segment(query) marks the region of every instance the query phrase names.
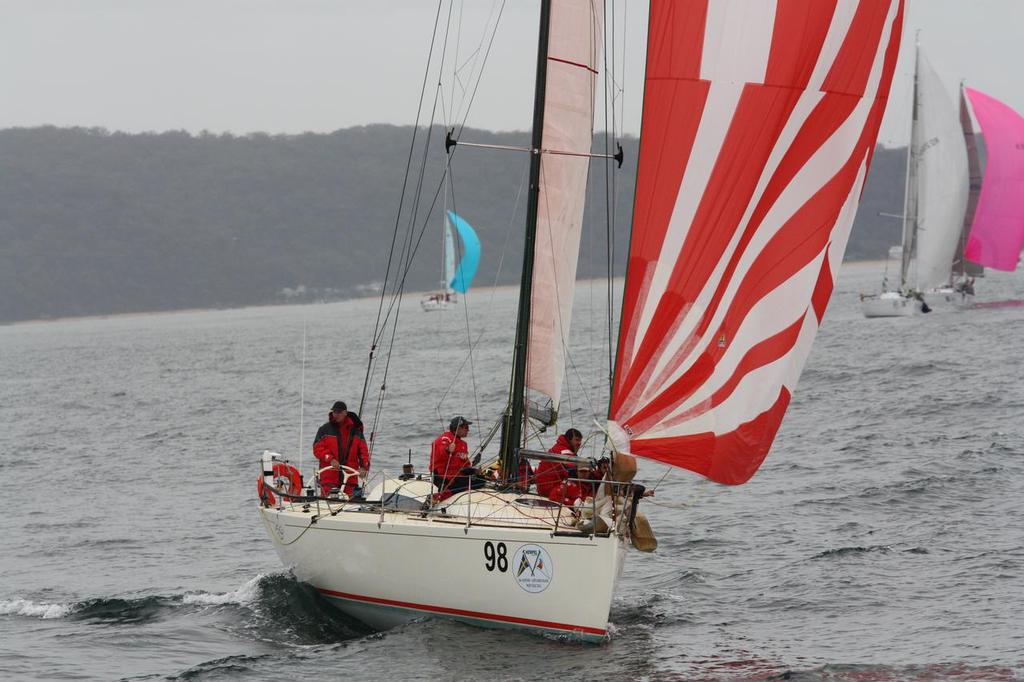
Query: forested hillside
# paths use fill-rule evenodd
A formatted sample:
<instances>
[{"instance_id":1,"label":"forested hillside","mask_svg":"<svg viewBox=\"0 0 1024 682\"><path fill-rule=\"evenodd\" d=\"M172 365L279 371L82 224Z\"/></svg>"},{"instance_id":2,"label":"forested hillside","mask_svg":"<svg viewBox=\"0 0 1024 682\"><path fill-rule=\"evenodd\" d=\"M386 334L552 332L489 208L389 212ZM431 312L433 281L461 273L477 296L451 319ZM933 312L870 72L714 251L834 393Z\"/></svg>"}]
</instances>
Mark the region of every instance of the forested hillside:
<instances>
[{"instance_id":1,"label":"forested hillside","mask_svg":"<svg viewBox=\"0 0 1024 682\"><path fill-rule=\"evenodd\" d=\"M363 295L373 291L384 279L413 131L412 127L368 126L321 134L285 135L192 135L183 132L125 134L93 129L36 128L0 130L0 321L197 307L218 307ZM454 162L449 203L477 229L484 245L478 284L515 282L521 257L526 154L459 148ZM415 206L414 236L416 251L406 285L411 291L432 288L439 277L442 196L434 204L443 165L443 130L434 129L426 152L420 144L412 153L414 164L426 153L428 171L417 194L415 181L406 193L400 236L405 234ZM898 239L899 225L878 215L879 211L899 212L902 194L903 151L879 149L847 254L848 259L878 258ZM607 180L603 165L594 164L580 263L580 277L604 274L607 257L603 246L607 211L603 197ZM626 163L614 173L617 271L622 273L635 174L636 139L625 139ZM526 134L466 130L463 141L523 146Z\"/></svg>"}]
</instances>

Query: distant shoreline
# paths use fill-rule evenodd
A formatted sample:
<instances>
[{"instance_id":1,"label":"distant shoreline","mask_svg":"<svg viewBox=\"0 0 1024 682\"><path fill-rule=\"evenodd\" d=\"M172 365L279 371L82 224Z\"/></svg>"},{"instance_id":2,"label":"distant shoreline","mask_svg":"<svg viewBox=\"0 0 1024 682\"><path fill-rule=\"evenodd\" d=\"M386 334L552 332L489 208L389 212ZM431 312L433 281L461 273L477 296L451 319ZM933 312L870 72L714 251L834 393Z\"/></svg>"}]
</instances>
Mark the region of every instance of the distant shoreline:
<instances>
[{"instance_id":1,"label":"distant shoreline","mask_svg":"<svg viewBox=\"0 0 1024 682\"><path fill-rule=\"evenodd\" d=\"M100 314L29 319L0 323L0 327L7 326L21 326L76 321L124 319L191 313L202 313L233 310L248 310L262 308L290 308L303 305L320 305L365 300L377 300L378 294L329 300L286 303L268 303L229 307L191 307L187 308ZM887 259L876 259L874 260L864 260L844 261L841 268L883 266L887 263ZM515 289L518 285L504 284L505 285L475 287L474 292L480 293ZM433 291L429 289L420 291L411 291L406 293L407 297L416 299ZM595 278L576 280L582 282L604 281Z\"/></svg>"}]
</instances>

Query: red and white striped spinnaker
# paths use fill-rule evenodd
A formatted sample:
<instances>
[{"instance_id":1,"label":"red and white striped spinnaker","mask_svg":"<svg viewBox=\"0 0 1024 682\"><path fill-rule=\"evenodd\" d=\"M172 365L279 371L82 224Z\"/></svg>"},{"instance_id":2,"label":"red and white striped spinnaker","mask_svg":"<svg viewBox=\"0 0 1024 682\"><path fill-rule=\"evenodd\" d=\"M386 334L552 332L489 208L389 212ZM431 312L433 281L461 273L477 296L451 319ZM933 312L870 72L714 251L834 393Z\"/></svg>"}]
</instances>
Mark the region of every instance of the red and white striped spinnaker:
<instances>
[{"instance_id":1,"label":"red and white striped spinnaker","mask_svg":"<svg viewBox=\"0 0 1024 682\"><path fill-rule=\"evenodd\" d=\"M634 216L610 414L610 431L618 450L692 470L720 483L739 484L751 478L770 449L824 313L844 251L885 108L899 48L903 14L903 0L654 0L651 4L646 81Z\"/></svg>"},{"instance_id":2,"label":"red and white striped spinnaker","mask_svg":"<svg viewBox=\"0 0 1024 682\"><path fill-rule=\"evenodd\" d=\"M548 48L541 169L528 346L526 386L550 399L552 409L557 412L565 369L565 353L568 343L587 180L592 142L595 92L602 45L604 0L557 0L552 2Z\"/></svg>"}]
</instances>

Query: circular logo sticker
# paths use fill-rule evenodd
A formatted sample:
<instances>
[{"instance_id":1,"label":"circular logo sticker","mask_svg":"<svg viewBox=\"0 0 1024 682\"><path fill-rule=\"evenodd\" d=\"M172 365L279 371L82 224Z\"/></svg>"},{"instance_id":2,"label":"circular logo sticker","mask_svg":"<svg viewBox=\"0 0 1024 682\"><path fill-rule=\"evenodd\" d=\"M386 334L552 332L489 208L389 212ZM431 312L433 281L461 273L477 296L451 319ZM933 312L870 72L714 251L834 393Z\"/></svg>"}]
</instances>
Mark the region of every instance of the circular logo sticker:
<instances>
[{"instance_id":1,"label":"circular logo sticker","mask_svg":"<svg viewBox=\"0 0 1024 682\"><path fill-rule=\"evenodd\" d=\"M553 579L553 563L549 554L544 548L536 545L528 544L520 547L514 555L512 565L512 575L521 588L530 593L538 593L544 591Z\"/></svg>"}]
</instances>

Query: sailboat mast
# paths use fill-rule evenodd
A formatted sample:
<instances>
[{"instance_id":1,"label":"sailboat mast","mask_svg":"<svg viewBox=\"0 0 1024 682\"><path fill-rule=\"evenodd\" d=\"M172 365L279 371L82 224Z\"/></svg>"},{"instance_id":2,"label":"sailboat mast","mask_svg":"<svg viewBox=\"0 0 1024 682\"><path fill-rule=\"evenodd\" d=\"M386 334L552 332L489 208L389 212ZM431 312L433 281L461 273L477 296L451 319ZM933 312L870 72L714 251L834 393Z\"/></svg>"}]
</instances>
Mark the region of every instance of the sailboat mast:
<instances>
[{"instance_id":1,"label":"sailboat mast","mask_svg":"<svg viewBox=\"0 0 1024 682\"><path fill-rule=\"evenodd\" d=\"M547 70L547 60L551 7L551 0L541 0L534 108L532 131L528 200L523 259L509 405L502 429L501 454L502 475L505 480L515 476L518 470L519 445L522 435L525 401L525 383L532 286L540 185L541 155L542 148Z\"/></svg>"},{"instance_id":2,"label":"sailboat mast","mask_svg":"<svg viewBox=\"0 0 1024 682\"><path fill-rule=\"evenodd\" d=\"M903 228L901 267L900 276L900 291L906 293L907 287L909 268L916 235L917 224L916 192L917 160L915 154L915 141L917 134L919 106L918 83L919 42L915 41L915 46L910 133L907 150L907 157L903 214L904 223Z\"/></svg>"}]
</instances>

